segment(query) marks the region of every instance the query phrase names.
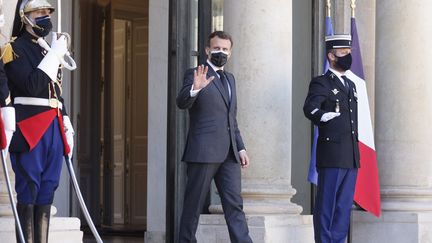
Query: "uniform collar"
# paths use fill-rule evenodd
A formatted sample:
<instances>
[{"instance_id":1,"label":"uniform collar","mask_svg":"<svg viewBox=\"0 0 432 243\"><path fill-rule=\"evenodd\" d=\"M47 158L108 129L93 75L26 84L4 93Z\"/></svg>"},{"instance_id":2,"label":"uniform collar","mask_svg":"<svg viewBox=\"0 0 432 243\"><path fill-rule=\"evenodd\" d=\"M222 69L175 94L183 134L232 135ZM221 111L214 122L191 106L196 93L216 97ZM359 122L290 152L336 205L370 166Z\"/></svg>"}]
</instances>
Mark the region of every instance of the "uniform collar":
<instances>
[{"instance_id":1,"label":"uniform collar","mask_svg":"<svg viewBox=\"0 0 432 243\"><path fill-rule=\"evenodd\" d=\"M344 82L344 80L342 78L343 75L345 75L345 73L342 73L330 67L329 66L329 71L330 71L337 76L340 81L341 81L343 85L345 85Z\"/></svg>"},{"instance_id":2,"label":"uniform collar","mask_svg":"<svg viewBox=\"0 0 432 243\"><path fill-rule=\"evenodd\" d=\"M26 30L24 30L22 35L21 36L26 39L28 39L35 43L37 43L37 40L38 38L34 36Z\"/></svg>"}]
</instances>

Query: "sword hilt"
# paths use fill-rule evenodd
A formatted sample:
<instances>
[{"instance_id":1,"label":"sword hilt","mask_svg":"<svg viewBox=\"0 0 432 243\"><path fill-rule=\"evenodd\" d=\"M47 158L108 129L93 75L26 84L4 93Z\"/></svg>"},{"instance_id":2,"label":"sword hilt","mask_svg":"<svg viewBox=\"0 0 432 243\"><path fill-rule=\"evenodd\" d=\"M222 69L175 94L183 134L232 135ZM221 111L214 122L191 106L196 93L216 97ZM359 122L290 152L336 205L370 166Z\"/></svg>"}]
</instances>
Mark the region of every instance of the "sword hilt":
<instances>
[{"instance_id":1,"label":"sword hilt","mask_svg":"<svg viewBox=\"0 0 432 243\"><path fill-rule=\"evenodd\" d=\"M71 46L71 38L70 34L69 34L66 32L55 32L58 40L61 36L65 36L65 37L67 41L67 49L69 50Z\"/></svg>"},{"instance_id":2,"label":"sword hilt","mask_svg":"<svg viewBox=\"0 0 432 243\"><path fill-rule=\"evenodd\" d=\"M75 60L72 57L70 51L65 52L65 56L60 59L60 63L67 69L72 71L76 69L77 67ZM67 49L69 50L71 41L71 38L69 34L65 32L60 33L56 32L56 35L53 35L53 39L55 37L60 38L61 36L65 36L67 41ZM39 45L47 51L49 51L52 49L51 48L48 44L43 38L39 38L37 41ZM68 60L68 62L64 59L67 58Z\"/></svg>"}]
</instances>

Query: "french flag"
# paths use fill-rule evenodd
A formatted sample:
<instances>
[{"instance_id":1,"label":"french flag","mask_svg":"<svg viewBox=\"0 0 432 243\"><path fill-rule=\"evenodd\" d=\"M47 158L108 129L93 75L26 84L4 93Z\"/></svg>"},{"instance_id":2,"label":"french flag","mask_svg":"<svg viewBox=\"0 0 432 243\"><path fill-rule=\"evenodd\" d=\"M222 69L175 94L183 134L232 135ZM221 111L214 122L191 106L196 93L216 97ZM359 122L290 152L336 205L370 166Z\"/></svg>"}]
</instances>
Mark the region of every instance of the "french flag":
<instances>
[{"instance_id":1,"label":"french flag","mask_svg":"<svg viewBox=\"0 0 432 243\"><path fill-rule=\"evenodd\" d=\"M374 136L371 119L365 79L364 76L363 67L355 18L351 18L351 24L352 46L351 54L353 59L351 69L345 73L347 77L355 83L358 97L358 136L359 141L358 144L360 152L360 160L361 168L359 168L354 197L355 202L362 208L378 217L381 215L380 196L380 187L379 183L378 170L374 140Z\"/></svg>"}]
</instances>

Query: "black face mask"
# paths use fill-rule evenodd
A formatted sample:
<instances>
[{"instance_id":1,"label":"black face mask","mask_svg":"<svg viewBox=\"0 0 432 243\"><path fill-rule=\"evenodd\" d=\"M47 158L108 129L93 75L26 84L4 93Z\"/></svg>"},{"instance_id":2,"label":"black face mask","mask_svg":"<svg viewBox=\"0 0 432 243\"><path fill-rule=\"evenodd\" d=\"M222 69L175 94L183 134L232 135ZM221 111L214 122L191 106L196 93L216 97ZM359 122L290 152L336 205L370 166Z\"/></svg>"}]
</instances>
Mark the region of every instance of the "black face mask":
<instances>
[{"instance_id":1,"label":"black face mask","mask_svg":"<svg viewBox=\"0 0 432 243\"><path fill-rule=\"evenodd\" d=\"M225 53L221 51L216 51L218 52L212 52L210 57L210 61L216 66L218 67L222 67L226 64L228 59L228 55Z\"/></svg>"},{"instance_id":2,"label":"black face mask","mask_svg":"<svg viewBox=\"0 0 432 243\"><path fill-rule=\"evenodd\" d=\"M340 68L345 71L350 69L352 62L352 57L350 53L348 54L340 57L335 55L337 58L336 65Z\"/></svg>"},{"instance_id":3,"label":"black face mask","mask_svg":"<svg viewBox=\"0 0 432 243\"><path fill-rule=\"evenodd\" d=\"M51 31L53 27L52 23L50 19L50 16L46 15L46 16L39 17L35 19L35 26L33 27L32 28L35 34L40 37L44 37L48 35Z\"/></svg>"}]
</instances>

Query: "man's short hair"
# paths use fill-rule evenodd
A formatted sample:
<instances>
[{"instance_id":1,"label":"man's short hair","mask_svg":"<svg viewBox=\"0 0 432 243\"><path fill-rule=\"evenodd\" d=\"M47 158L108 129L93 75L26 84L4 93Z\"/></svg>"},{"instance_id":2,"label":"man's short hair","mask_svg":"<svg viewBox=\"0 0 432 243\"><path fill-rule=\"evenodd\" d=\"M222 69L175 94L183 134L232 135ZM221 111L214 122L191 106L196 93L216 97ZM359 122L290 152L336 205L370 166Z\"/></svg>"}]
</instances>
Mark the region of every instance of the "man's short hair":
<instances>
[{"instance_id":1,"label":"man's short hair","mask_svg":"<svg viewBox=\"0 0 432 243\"><path fill-rule=\"evenodd\" d=\"M221 31L214 31L208 36L207 43L207 47L210 47L210 41L215 37L217 37L221 39L228 40L229 40L231 44L231 49L233 46L233 41L231 35L230 36L227 32Z\"/></svg>"}]
</instances>

